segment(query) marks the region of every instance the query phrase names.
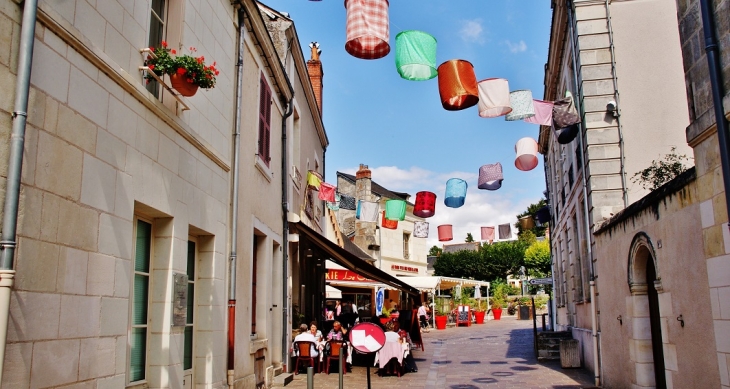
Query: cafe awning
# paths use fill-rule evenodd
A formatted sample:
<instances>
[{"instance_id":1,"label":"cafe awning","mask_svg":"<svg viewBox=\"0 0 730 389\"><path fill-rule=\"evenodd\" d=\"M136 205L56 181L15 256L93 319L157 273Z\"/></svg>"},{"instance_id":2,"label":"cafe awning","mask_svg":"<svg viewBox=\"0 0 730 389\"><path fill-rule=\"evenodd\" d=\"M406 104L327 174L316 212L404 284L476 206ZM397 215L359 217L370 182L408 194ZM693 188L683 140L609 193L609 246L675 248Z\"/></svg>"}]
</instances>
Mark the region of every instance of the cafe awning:
<instances>
[{"instance_id":1,"label":"cafe awning","mask_svg":"<svg viewBox=\"0 0 730 389\"><path fill-rule=\"evenodd\" d=\"M480 286L489 288L490 284L489 282L467 279L439 276L401 276L400 279L417 289L424 291L433 291L437 289L445 290L446 289L450 289L457 285L466 286Z\"/></svg>"},{"instance_id":2,"label":"cafe awning","mask_svg":"<svg viewBox=\"0 0 730 389\"><path fill-rule=\"evenodd\" d=\"M325 285L326 294L326 298L329 299L342 299L342 293L340 290L329 285Z\"/></svg>"},{"instance_id":3,"label":"cafe awning","mask_svg":"<svg viewBox=\"0 0 730 389\"><path fill-rule=\"evenodd\" d=\"M401 279L391 275L377 268L370 263L336 244L301 222L290 222L290 229L292 233L297 233L314 245L333 261L338 264L362 276L382 283L412 295L420 295L419 290L413 287Z\"/></svg>"}]
</instances>

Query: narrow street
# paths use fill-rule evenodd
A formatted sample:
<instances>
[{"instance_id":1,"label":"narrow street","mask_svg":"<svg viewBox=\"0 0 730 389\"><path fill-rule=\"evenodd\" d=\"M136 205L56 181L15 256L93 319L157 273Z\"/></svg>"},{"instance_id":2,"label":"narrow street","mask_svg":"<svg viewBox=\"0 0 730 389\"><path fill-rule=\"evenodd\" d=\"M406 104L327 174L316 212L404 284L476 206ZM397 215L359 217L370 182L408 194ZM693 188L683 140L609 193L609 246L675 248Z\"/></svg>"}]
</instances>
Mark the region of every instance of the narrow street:
<instances>
[{"instance_id":1,"label":"narrow street","mask_svg":"<svg viewBox=\"0 0 730 389\"><path fill-rule=\"evenodd\" d=\"M533 350L533 332L531 320L520 321L511 316L499 321L489 321L484 324L467 327L450 328L440 331L432 330L424 335L425 349L413 351L419 369L417 373L407 373L401 377L393 376L379 377L376 368L371 366L371 388L422 388L429 389L446 388L457 389L494 388L518 388L575 389L592 387L592 374L582 369L561 369L559 361L537 362ZM344 377L344 388L366 388L366 367L354 366ZM314 374L314 388L338 388L338 374ZM306 388L306 374L298 374L286 388Z\"/></svg>"}]
</instances>

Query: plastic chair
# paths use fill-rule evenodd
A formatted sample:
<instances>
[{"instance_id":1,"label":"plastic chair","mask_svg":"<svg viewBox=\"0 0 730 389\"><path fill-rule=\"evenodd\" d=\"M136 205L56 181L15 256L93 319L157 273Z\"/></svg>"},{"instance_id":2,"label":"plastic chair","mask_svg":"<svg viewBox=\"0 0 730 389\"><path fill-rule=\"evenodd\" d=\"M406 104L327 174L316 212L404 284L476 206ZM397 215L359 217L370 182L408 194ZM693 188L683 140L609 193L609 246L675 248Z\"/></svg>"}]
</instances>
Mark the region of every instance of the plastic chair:
<instances>
[{"instance_id":1,"label":"plastic chair","mask_svg":"<svg viewBox=\"0 0 730 389\"><path fill-rule=\"evenodd\" d=\"M310 341L299 341L294 343L294 348L298 351L298 355L296 364L295 369L295 374L298 374L300 365L304 362L316 369L315 364L315 358L310 351L316 349L315 343Z\"/></svg>"},{"instance_id":2,"label":"plastic chair","mask_svg":"<svg viewBox=\"0 0 730 389\"><path fill-rule=\"evenodd\" d=\"M341 352L346 353L346 342L339 340L331 340L328 341L330 353L325 360L325 370L328 375L329 373L330 366L332 362L339 363L339 357ZM347 354L343 354L343 364L340 368L344 375L346 372L345 366L346 362L346 355Z\"/></svg>"}]
</instances>

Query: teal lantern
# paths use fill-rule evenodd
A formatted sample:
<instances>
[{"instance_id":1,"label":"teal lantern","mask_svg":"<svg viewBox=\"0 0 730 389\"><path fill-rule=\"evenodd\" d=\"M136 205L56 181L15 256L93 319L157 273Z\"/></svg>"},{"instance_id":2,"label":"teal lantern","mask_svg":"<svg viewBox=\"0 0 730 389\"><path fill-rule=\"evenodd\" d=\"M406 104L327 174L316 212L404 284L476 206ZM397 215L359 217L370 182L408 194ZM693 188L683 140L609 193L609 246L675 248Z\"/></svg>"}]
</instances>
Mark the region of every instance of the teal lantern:
<instances>
[{"instance_id":1,"label":"teal lantern","mask_svg":"<svg viewBox=\"0 0 730 389\"><path fill-rule=\"evenodd\" d=\"M387 200L385 206L385 218L389 220L394 220L401 221L405 220L407 202L403 200Z\"/></svg>"},{"instance_id":2,"label":"teal lantern","mask_svg":"<svg viewBox=\"0 0 730 389\"><path fill-rule=\"evenodd\" d=\"M445 197L444 202L447 207L458 208L464 205L467 192L467 184L464 180L457 178L452 178L447 181L446 186Z\"/></svg>"},{"instance_id":3,"label":"teal lantern","mask_svg":"<svg viewBox=\"0 0 730 389\"><path fill-rule=\"evenodd\" d=\"M395 56L397 70L401 77L407 80L417 81L428 80L437 76L436 59L436 54L437 42L434 37L424 32L416 30L409 30L401 32L397 35L395 40L396 48L396 58Z\"/></svg>"}]
</instances>

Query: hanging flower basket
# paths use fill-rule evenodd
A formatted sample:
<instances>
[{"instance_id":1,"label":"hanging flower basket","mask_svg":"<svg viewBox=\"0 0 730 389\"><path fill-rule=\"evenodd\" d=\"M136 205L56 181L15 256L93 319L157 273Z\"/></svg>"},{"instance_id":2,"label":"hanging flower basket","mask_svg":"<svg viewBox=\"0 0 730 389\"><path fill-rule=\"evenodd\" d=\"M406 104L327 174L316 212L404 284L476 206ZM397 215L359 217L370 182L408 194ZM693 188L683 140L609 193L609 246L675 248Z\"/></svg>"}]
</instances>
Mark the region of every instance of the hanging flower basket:
<instances>
[{"instance_id":1,"label":"hanging flower basket","mask_svg":"<svg viewBox=\"0 0 730 389\"><path fill-rule=\"evenodd\" d=\"M194 96L198 92L199 86L189 82L187 80L184 76L179 75L176 73L171 75L170 74L170 79L172 87L183 96L188 97Z\"/></svg>"}]
</instances>

